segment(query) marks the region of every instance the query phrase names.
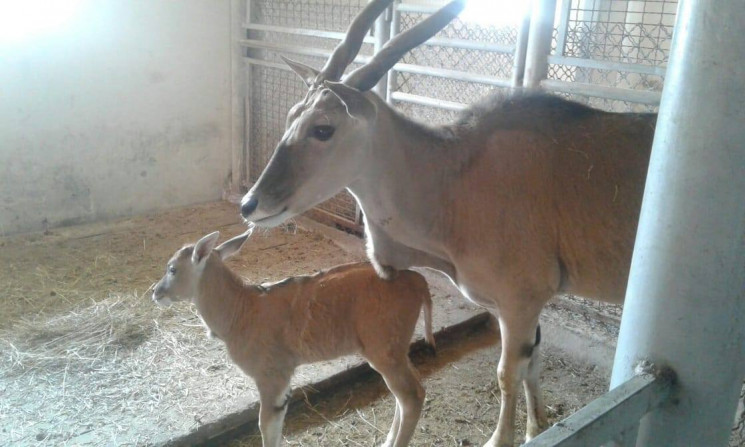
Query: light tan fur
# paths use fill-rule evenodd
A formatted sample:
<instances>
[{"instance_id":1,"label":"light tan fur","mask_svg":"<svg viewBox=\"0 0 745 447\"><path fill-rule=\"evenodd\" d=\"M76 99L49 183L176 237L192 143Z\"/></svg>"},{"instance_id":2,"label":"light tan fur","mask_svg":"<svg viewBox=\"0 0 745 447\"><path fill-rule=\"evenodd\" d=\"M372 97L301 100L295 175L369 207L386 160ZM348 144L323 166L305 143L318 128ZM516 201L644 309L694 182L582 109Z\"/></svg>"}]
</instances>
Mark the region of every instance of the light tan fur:
<instances>
[{"instance_id":1,"label":"light tan fur","mask_svg":"<svg viewBox=\"0 0 745 447\"><path fill-rule=\"evenodd\" d=\"M294 369L302 364L332 359L349 354L360 354L382 375L397 401L395 416L385 446L407 446L419 417L424 397L424 390L408 357L409 346L420 311L424 307L425 339L434 346L431 321L432 302L426 281L420 274L412 271L402 271L391 281L381 280L369 263L343 265L310 276L292 277L274 284L250 285L225 266L222 259L236 252L247 236L243 235L209 251L202 260L195 262L194 253L201 248L200 243L182 248L169 261L166 274L154 289L153 300L158 303L180 300L192 300L209 331L225 343L231 359L248 375L254 379L260 394L260 425L264 446L280 445L282 424L286 408L288 388Z\"/></svg>"},{"instance_id":2,"label":"light tan fur","mask_svg":"<svg viewBox=\"0 0 745 447\"><path fill-rule=\"evenodd\" d=\"M516 401L519 384L523 382L528 404L527 439L534 437L548 426L538 384L540 365L537 331L539 315L546 302L558 293L571 293L614 303L623 302L656 119L656 115L607 113L554 96L520 91L494 97L465 111L456 123L435 128L404 117L373 92L367 91L402 53L438 31L463 5L456 0L387 44L370 62L339 82L296 62L289 64L302 78L316 72L305 99L289 111L286 131L264 171L242 201L241 212L246 220L270 228L333 196L344 187L354 195L363 211L369 258L382 277L390 277L398 270L416 266L433 268L447 275L469 299L489 309L498 317L502 340L502 351L497 373L501 391L501 409L497 427L486 447L513 447ZM360 23L355 23L355 35L359 34Z\"/></svg>"}]
</instances>

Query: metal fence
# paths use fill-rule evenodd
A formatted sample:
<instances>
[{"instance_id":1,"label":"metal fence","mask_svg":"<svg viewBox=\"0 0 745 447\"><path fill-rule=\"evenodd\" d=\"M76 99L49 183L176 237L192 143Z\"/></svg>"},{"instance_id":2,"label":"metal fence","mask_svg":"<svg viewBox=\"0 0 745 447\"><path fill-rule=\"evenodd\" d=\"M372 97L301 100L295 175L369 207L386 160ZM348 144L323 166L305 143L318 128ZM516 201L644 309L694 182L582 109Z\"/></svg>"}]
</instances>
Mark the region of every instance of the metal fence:
<instances>
[{"instance_id":1,"label":"metal fence","mask_svg":"<svg viewBox=\"0 0 745 447\"><path fill-rule=\"evenodd\" d=\"M248 180L254 183L269 160L276 145L281 139L288 109L304 97L308 87L279 59L280 53L319 68L325 63L326 57L338 42L343 32L354 17L366 5L366 0L248 0L245 28L247 37L242 43L247 49L247 66L248 96L246 141L248 149ZM338 223L353 228L359 226L359 215L355 201L352 196L345 192L319 205L315 217L324 218L329 223ZM366 43L359 54L372 55L372 44Z\"/></svg>"},{"instance_id":2,"label":"metal fence","mask_svg":"<svg viewBox=\"0 0 745 447\"><path fill-rule=\"evenodd\" d=\"M664 75L668 60L677 7L677 0L564 0L558 7L552 54L548 57L549 65L547 80L541 84L544 88L569 94L572 98L602 109L617 111L651 111L656 109L664 81ZM581 95L576 93L580 87L585 89Z\"/></svg>"},{"instance_id":3,"label":"metal fence","mask_svg":"<svg viewBox=\"0 0 745 447\"><path fill-rule=\"evenodd\" d=\"M678 0L560 0L556 7L551 53L546 56L546 78L539 83L542 88L603 109L617 111L648 111L656 109L663 83ZM241 42L247 51L248 102L247 112L248 181L255 182L283 134L287 110L305 95L307 88L278 58L282 54L320 68L353 18L368 0L247 0L246 38ZM525 61L519 50L528 40L528 28L524 24L492 25L456 19L432 39L409 53L391 70L387 86L382 93L389 102L408 116L431 123L445 123L453 120L459 110L494 91L520 86ZM356 62L362 62L373 53L375 46L418 23L443 4L445 0L411 0L396 4L388 14L390 35L368 35ZM333 223L359 229L361 214L349 193L343 193L319 206L321 214Z\"/></svg>"}]
</instances>

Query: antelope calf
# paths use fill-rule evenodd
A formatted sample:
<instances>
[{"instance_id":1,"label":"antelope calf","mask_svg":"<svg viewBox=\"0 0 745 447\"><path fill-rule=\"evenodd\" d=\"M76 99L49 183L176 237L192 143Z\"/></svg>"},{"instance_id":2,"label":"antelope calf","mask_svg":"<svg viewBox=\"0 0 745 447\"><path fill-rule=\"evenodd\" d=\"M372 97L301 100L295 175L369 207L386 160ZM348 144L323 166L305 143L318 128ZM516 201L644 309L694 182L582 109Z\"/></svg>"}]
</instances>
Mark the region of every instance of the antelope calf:
<instances>
[{"instance_id":1,"label":"antelope calf","mask_svg":"<svg viewBox=\"0 0 745 447\"><path fill-rule=\"evenodd\" d=\"M292 277L273 284L256 285L248 284L229 269L223 261L237 252L250 235L250 230L216 247L219 231L206 235L196 243L179 249L168 262L165 275L155 286L152 298L158 305L167 305L174 301L189 300L193 302L211 334L224 341L231 359L256 382L260 397L259 425L264 446L279 446L284 418L289 398L289 383L295 369L302 364L331 359L354 353L362 355L383 377L397 402L393 423L384 446L406 446L413 434L424 400L424 390L408 357L409 346L421 308L424 307L425 339L434 346L431 319L432 302L426 281L419 273L403 270L395 279L388 281L380 279L371 265L366 263L344 265L310 276Z\"/></svg>"}]
</instances>

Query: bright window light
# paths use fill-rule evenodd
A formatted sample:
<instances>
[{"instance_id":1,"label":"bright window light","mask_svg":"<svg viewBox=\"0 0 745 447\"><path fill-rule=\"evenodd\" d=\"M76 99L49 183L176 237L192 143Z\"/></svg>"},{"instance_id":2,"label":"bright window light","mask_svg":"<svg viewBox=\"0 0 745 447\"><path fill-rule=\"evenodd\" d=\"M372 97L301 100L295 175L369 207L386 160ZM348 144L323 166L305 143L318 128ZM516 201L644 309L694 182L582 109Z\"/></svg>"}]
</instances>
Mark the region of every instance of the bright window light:
<instances>
[{"instance_id":1,"label":"bright window light","mask_svg":"<svg viewBox=\"0 0 745 447\"><path fill-rule=\"evenodd\" d=\"M495 25L500 26L517 25L521 23L522 18L527 14L528 8L531 2L528 0L467 0L466 6L460 15L461 20L477 23L483 25Z\"/></svg>"},{"instance_id":2,"label":"bright window light","mask_svg":"<svg viewBox=\"0 0 745 447\"><path fill-rule=\"evenodd\" d=\"M75 15L80 5L85 0L0 0L0 42L16 42L54 31L62 26Z\"/></svg>"}]
</instances>

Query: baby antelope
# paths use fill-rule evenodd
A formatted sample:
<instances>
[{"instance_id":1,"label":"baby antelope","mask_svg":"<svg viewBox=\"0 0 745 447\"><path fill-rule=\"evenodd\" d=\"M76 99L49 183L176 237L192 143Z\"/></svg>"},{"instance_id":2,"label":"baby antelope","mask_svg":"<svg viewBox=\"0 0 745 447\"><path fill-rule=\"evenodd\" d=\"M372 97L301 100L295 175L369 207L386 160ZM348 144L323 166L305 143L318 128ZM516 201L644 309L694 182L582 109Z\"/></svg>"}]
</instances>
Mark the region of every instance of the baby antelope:
<instances>
[{"instance_id":1,"label":"baby antelope","mask_svg":"<svg viewBox=\"0 0 745 447\"><path fill-rule=\"evenodd\" d=\"M354 353L362 355L383 378L396 400L395 416L384 446L405 447L411 439L423 405L424 390L408 357L409 346L420 311L424 307L425 340L434 346L431 317L432 303L426 280L414 271L403 271L393 280L381 280L369 263L343 265L309 276L292 277L273 284L253 285L246 282L229 269L223 261L237 252L250 235L250 230L217 246L219 231L206 235L196 243L179 249L168 262L165 276L155 285L152 300L161 305L184 300L193 302L209 331L225 343L231 360L256 382L260 398L259 426L264 447L280 445L282 428L290 394L289 385L295 369L302 364L331 359Z\"/></svg>"}]
</instances>

